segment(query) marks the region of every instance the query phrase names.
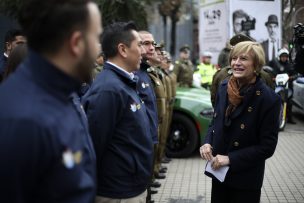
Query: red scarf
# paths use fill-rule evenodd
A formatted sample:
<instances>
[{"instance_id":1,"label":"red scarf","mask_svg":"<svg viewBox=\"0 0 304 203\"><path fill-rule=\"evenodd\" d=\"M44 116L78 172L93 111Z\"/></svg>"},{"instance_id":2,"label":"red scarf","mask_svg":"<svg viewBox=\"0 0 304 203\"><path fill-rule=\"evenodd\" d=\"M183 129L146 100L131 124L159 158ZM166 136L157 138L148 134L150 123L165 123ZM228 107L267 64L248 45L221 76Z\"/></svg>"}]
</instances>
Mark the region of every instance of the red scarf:
<instances>
[{"instance_id":1,"label":"red scarf","mask_svg":"<svg viewBox=\"0 0 304 203\"><path fill-rule=\"evenodd\" d=\"M240 88L236 78L233 76L231 76L229 80L228 85L227 91L228 95L229 104L226 110L226 117L230 115L242 101L244 97L240 95Z\"/></svg>"}]
</instances>

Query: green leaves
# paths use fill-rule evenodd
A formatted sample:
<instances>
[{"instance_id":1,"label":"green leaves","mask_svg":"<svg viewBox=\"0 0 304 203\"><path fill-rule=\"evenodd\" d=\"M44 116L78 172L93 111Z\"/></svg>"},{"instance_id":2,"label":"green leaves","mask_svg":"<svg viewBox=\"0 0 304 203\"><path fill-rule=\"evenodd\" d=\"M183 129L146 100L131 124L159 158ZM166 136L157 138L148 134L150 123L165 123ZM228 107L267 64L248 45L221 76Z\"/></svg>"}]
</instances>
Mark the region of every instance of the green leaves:
<instances>
[{"instance_id":1,"label":"green leaves","mask_svg":"<svg viewBox=\"0 0 304 203\"><path fill-rule=\"evenodd\" d=\"M0 13L4 13L3 14L11 17L16 19L20 10L21 6L22 6L24 1L22 0L0 0Z\"/></svg>"},{"instance_id":2,"label":"green leaves","mask_svg":"<svg viewBox=\"0 0 304 203\"><path fill-rule=\"evenodd\" d=\"M135 22L139 29L147 29L147 18L146 5L147 5L151 4L152 0L97 0L97 2L99 6L102 13L103 19L103 26L105 26L111 23L118 21L129 21L131 20Z\"/></svg>"}]
</instances>

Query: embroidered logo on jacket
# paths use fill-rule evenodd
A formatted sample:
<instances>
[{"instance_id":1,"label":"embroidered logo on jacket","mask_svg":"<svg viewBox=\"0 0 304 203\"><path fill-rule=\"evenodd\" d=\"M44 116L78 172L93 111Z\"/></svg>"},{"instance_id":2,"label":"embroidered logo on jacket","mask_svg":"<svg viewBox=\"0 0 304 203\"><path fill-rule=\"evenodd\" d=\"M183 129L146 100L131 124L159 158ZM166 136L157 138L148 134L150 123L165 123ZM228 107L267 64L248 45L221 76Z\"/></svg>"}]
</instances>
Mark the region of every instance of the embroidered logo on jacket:
<instances>
[{"instance_id":1,"label":"embroidered logo on jacket","mask_svg":"<svg viewBox=\"0 0 304 203\"><path fill-rule=\"evenodd\" d=\"M142 82L141 86L142 86L143 89L145 89L145 88L150 86L148 85L150 84Z\"/></svg>"},{"instance_id":2,"label":"embroidered logo on jacket","mask_svg":"<svg viewBox=\"0 0 304 203\"><path fill-rule=\"evenodd\" d=\"M80 150L73 153L70 149L67 149L63 152L62 157L62 161L64 165L67 169L72 169L75 165L76 164L80 164L80 163L82 160L82 151L80 151Z\"/></svg>"},{"instance_id":3,"label":"embroidered logo on jacket","mask_svg":"<svg viewBox=\"0 0 304 203\"><path fill-rule=\"evenodd\" d=\"M141 108L141 105L139 104L134 103L130 105L130 110L133 112L135 112Z\"/></svg>"}]
</instances>

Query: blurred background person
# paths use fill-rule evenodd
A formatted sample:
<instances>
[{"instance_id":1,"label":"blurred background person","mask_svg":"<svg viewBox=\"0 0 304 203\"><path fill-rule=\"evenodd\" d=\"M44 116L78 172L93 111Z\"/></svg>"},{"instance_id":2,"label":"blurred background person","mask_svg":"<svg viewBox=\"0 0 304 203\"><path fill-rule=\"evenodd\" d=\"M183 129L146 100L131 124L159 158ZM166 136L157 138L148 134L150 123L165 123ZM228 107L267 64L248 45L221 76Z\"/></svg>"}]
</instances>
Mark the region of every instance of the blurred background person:
<instances>
[{"instance_id":1,"label":"blurred background person","mask_svg":"<svg viewBox=\"0 0 304 203\"><path fill-rule=\"evenodd\" d=\"M213 76L217 71L216 67L211 62L212 57L212 53L207 51L204 51L201 58L201 62L197 67L196 73L197 72L200 74L201 78L201 86L209 90L212 83Z\"/></svg>"},{"instance_id":2,"label":"blurred background person","mask_svg":"<svg viewBox=\"0 0 304 203\"><path fill-rule=\"evenodd\" d=\"M274 79L277 75L278 74L287 73L289 77L288 84L288 89L289 87L291 91L293 94L293 81L296 77L297 76L297 72L294 69L292 64L290 63L289 62L289 51L285 48L281 48L278 53L278 57L274 58L273 60L269 62L269 65L272 69L271 73L273 76ZM292 107L292 95L287 101L287 109L286 114L287 122L292 124L296 124L296 123L293 118Z\"/></svg>"},{"instance_id":3,"label":"blurred background person","mask_svg":"<svg viewBox=\"0 0 304 203\"><path fill-rule=\"evenodd\" d=\"M0 58L0 82L1 82L4 72L4 70L7 65L7 60L10 54L17 45L22 44L26 42L26 38L24 34L21 30L17 29L12 29L6 32L5 39L4 51L3 55Z\"/></svg>"},{"instance_id":4,"label":"blurred background person","mask_svg":"<svg viewBox=\"0 0 304 203\"><path fill-rule=\"evenodd\" d=\"M95 79L98 74L102 71L104 63L104 55L102 51L101 51L97 57L95 61L95 68L93 70L93 77L91 78Z\"/></svg>"},{"instance_id":5,"label":"blurred background person","mask_svg":"<svg viewBox=\"0 0 304 203\"><path fill-rule=\"evenodd\" d=\"M190 59L190 49L188 45L185 45L181 47L179 51L179 58L175 63L173 71L175 74L177 78L177 86L182 87L192 87L193 79L194 67Z\"/></svg>"},{"instance_id":6,"label":"blurred background person","mask_svg":"<svg viewBox=\"0 0 304 203\"><path fill-rule=\"evenodd\" d=\"M9 56L7 61L7 65L4 71L4 75L3 80L5 80L10 74L14 72L24 59L27 57L28 53L28 49L26 44L20 44L14 48Z\"/></svg>"},{"instance_id":7,"label":"blurred background person","mask_svg":"<svg viewBox=\"0 0 304 203\"><path fill-rule=\"evenodd\" d=\"M231 48L230 42L228 41L227 41L225 46L221 51L218 57L218 66L220 69L225 67L228 66L229 66L229 55Z\"/></svg>"}]
</instances>

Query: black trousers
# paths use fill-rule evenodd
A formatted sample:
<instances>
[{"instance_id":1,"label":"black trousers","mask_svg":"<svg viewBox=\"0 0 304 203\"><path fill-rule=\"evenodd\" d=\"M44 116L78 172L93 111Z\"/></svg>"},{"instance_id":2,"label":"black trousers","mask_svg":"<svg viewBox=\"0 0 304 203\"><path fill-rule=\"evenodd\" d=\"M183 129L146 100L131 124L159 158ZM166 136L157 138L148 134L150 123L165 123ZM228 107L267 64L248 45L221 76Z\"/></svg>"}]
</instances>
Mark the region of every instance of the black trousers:
<instances>
[{"instance_id":1,"label":"black trousers","mask_svg":"<svg viewBox=\"0 0 304 203\"><path fill-rule=\"evenodd\" d=\"M212 181L211 202L212 203L260 203L261 189L255 190L248 190L232 188L226 185L225 185L218 181L213 179Z\"/></svg>"}]
</instances>

